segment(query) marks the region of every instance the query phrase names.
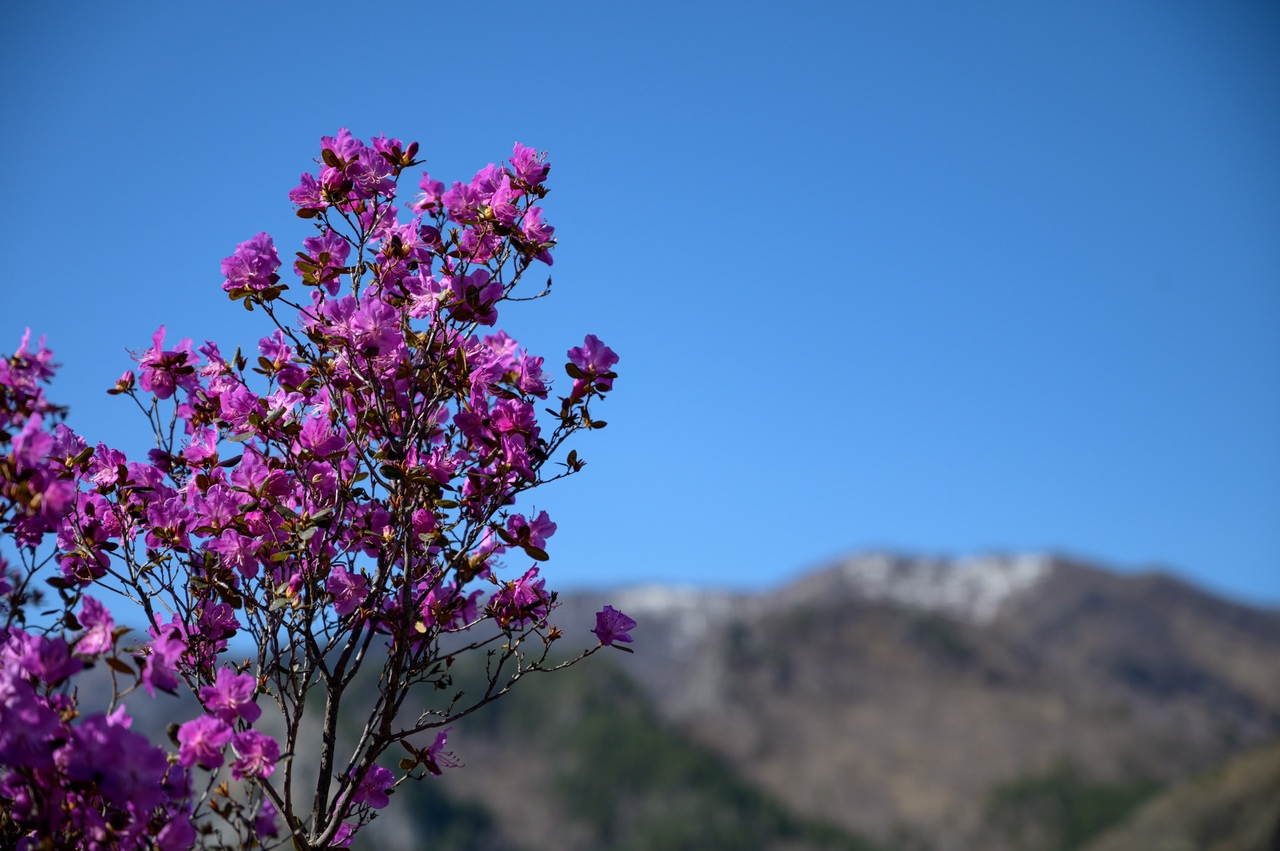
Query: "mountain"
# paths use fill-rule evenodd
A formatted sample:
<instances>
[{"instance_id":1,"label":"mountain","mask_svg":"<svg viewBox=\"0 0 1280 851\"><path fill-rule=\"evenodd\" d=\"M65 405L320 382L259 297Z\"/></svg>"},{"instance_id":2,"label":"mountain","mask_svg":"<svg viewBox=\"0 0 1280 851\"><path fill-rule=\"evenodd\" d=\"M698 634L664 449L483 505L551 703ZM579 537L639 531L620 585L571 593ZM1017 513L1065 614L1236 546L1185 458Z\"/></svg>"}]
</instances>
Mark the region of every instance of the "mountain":
<instances>
[{"instance_id":1,"label":"mountain","mask_svg":"<svg viewBox=\"0 0 1280 851\"><path fill-rule=\"evenodd\" d=\"M662 587L567 595L554 620L580 640L593 612L607 602L636 618L634 656L614 654L527 687L458 725L450 739L469 764L426 790L474 815L483 813L492 848L704 848L1055 849L1074 848L1123 819L1146 798L1280 734L1280 614L1230 603L1161 574L1123 575L1053 556L993 556L948 560L875 553L853 556L769 593L749 595ZM430 835L431 825L419 822L412 835Z\"/></svg>"},{"instance_id":2,"label":"mountain","mask_svg":"<svg viewBox=\"0 0 1280 851\"><path fill-rule=\"evenodd\" d=\"M1150 801L1128 821L1087 846L1087 851L1129 851L1134 848L1149 851L1273 851L1280 848L1280 740L1237 756L1215 769L1183 783Z\"/></svg>"}]
</instances>

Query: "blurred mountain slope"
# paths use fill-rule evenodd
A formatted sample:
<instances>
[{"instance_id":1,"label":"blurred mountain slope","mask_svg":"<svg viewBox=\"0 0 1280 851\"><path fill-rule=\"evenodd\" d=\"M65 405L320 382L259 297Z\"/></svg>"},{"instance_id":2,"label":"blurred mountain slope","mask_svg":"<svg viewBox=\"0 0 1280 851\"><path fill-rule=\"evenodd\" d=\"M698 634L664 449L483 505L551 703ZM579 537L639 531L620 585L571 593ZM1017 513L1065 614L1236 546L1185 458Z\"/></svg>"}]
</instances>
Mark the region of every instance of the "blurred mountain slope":
<instances>
[{"instance_id":1,"label":"blurred mountain slope","mask_svg":"<svg viewBox=\"0 0 1280 851\"><path fill-rule=\"evenodd\" d=\"M740 775L802 815L831 821L889 843L913 837L940 851L978 847L1031 849L1010 839L991 809L997 791L1070 765L1084 787L1151 790L1207 769L1242 749L1280 734L1280 614L1229 603L1162 574L1123 576L1070 560L1046 556L990 556L957 561L868 553L842 561L769 594L748 595L656 588L566 598L558 624L589 623L590 612L607 602L637 617L636 656L620 661L672 727L725 760Z\"/></svg>"},{"instance_id":2,"label":"blurred mountain slope","mask_svg":"<svg viewBox=\"0 0 1280 851\"><path fill-rule=\"evenodd\" d=\"M1124 824L1087 846L1087 851L1252 851L1275 851L1280 848L1280 741L1274 741L1234 758L1210 772L1184 783L1153 799Z\"/></svg>"}]
</instances>

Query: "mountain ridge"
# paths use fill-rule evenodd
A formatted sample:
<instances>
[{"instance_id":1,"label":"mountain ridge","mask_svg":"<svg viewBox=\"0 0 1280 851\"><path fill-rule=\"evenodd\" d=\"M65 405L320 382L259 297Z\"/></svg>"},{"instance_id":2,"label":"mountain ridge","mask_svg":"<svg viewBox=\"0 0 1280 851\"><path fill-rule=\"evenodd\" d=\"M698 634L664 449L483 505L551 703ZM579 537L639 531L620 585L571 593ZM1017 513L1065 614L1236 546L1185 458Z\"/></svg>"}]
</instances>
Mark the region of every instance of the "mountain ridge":
<instances>
[{"instance_id":1,"label":"mountain ridge","mask_svg":"<svg viewBox=\"0 0 1280 851\"><path fill-rule=\"evenodd\" d=\"M805 817L826 818L882 841L907 835L925 838L938 851L976 847L1017 848L986 822L992 794L1039 777L1075 777L1088 788L1138 789L1174 783L1280 733L1280 613L1239 604L1157 571L1123 575L1062 555L1002 554L951 559L864 552L829 564L772 590L750 593L656 586L564 595L554 620L561 625L584 623L606 602L636 617L635 655L622 666L672 727Z\"/></svg>"}]
</instances>

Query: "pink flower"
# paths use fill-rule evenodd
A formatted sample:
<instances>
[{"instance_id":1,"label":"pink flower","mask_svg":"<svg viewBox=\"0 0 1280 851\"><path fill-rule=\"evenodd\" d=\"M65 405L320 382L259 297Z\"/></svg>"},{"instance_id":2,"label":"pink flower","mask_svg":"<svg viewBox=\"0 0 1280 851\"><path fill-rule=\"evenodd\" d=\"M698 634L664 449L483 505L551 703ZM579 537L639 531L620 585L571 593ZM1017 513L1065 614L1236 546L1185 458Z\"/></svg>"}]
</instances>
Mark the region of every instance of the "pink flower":
<instances>
[{"instance_id":1,"label":"pink flower","mask_svg":"<svg viewBox=\"0 0 1280 851\"><path fill-rule=\"evenodd\" d=\"M231 743L238 757L232 764L232 777L237 780L259 777L270 777L280 757L279 745L274 738L253 730L249 730L235 735Z\"/></svg>"},{"instance_id":2,"label":"pink flower","mask_svg":"<svg viewBox=\"0 0 1280 851\"><path fill-rule=\"evenodd\" d=\"M331 572L326 585L326 590L333 596L335 608L338 615L345 616L350 614L357 609L364 600L367 581L364 576L350 573L341 567L334 567Z\"/></svg>"},{"instance_id":3,"label":"pink flower","mask_svg":"<svg viewBox=\"0 0 1280 851\"><path fill-rule=\"evenodd\" d=\"M513 623L519 626L531 619L544 618L549 610L550 599L545 591L545 580L538 578L538 567L533 567L518 580L508 581L498 593L494 595L489 604L490 610L504 629Z\"/></svg>"},{"instance_id":4,"label":"pink flower","mask_svg":"<svg viewBox=\"0 0 1280 851\"><path fill-rule=\"evenodd\" d=\"M64 639L60 637L50 639L44 636L34 636L20 660L22 667L35 677L51 685L56 685L82 669L84 663L70 654L70 649Z\"/></svg>"},{"instance_id":5,"label":"pink flower","mask_svg":"<svg viewBox=\"0 0 1280 851\"><path fill-rule=\"evenodd\" d=\"M444 190L444 185L441 181L432 179L427 172L423 172L419 185L420 193L416 200L409 206L417 212L422 213L438 213L441 209L441 197Z\"/></svg>"},{"instance_id":6,"label":"pink flower","mask_svg":"<svg viewBox=\"0 0 1280 851\"><path fill-rule=\"evenodd\" d=\"M385 808L389 802L388 794L394 787L395 782L393 773L389 770L378 765L374 764L369 769L360 785L352 796L352 801L357 804L364 803L375 809Z\"/></svg>"},{"instance_id":7,"label":"pink flower","mask_svg":"<svg viewBox=\"0 0 1280 851\"><path fill-rule=\"evenodd\" d=\"M226 291L231 293L237 290L260 291L278 283L280 279L276 271L281 264L271 237L263 231L248 240L238 244L234 253L223 259L221 266L222 273L226 279L221 287Z\"/></svg>"},{"instance_id":8,"label":"pink flower","mask_svg":"<svg viewBox=\"0 0 1280 851\"><path fill-rule=\"evenodd\" d=\"M192 825L189 817L183 815L167 823L156 836L156 841L161 851L186 851L194 845L197 837L196 831Z\"/></svg>"},{"instance_id":9,"label":"pink flower","mask_svg":"<svg viewBox=\"0 0 1280 851\"><path fill-rule=\"evenodd\" d=\"M596 337L590 334L585 337L583 346L571 348L567 353L570 363L577 368L579 377L576 374L571 396L576 399L588 394L591 389L601 393L611 390L614 377L612 367L618 363L619 357Z\"/></svg>"},{"instance_id":10,"label":"pink flower","mask_svg":"<svg viewBox=\"0 0 1280 851\"><path fill-rule=\"evenodd\" d=\"M545 162L545 157L539 156L536 150L517 142L514 147L510 162L519 180L532 186L540 184L545 180L551 166Z\"/></svg>"},{"instance_id":11,"label":"pink flower","mask_svg":"<svg viewBox=\"0 0 1280 851\"><path fill-rule=\"evenodd\" d=\"M200 688L199 694L206 710L229 724L234 722L238 715L252 725L261 715L261 709L254 701L256 686L255 677L249 673L237 673L225 665L218 670L214 684Z\"/></svg>"},{"instance_id":12,"label":"pink flower","mask_svg":"<svg viewBox=\"0 0 1280 851\"><path fill-rule=\"evenodd\" d=\"M446 728L437 734L432 744L422 753L424 764L431 774L439 777L442 773L442 767L452 768L461 765L453 753L444 751L447 741L447 733L450 728Z\"/></svg>"},{"instance_id":13,"label":"pink flower","mask_svg":"<svg viewBox=\"0 0 1280 851\"><path fill-rule=\"evenodd\" d=\"M278 826L276 820L278 814L276 808L269 799L264 799L261 809L254 821L254 829L259 836L267 836L274 837L278 835Z\"/></svg>"},{"instance_id":14,"label":"pink flower","mask_svg":"<svg viewBox=\"0 0 1280 851\"><path fill-rule=\"evenodd\" d=\"M203 715L198 718L185 723L179 728L177 736L180 746L179 761L183 766L191 767L197 764L206 769L214 769L220 767L224 762L223 750L231 740L233 733L232 728L223 720L212 715Z\"/></svg>"},{"instance_id":15,"label":"pink flower","mask_svg":"<svg viewBox=\"0 0 1280 851\"><path fill-rule=\"evenodd\" d=\"M186 642L180 637L180 627L175 624L162 627L151 643L142 677L144 687L153 698L157 688L174 694L178 685L176 667L187 646Z\"/></svg>"},{"instance_id":16,"label":"pink flower","mask_svg":"<svg viewBox=\"0 0 1280 851\"><path fill-rule=\"evenodd\" d=\"M163 350L163 343L166 331L165 326L161 325L152 337L153 347L133 357L138 360L142 371L139 384L144 391L152 393L159 399L168 399L179 385L185 386L191 382L194 372L195 362L191 339L182 339L174 350Z\"/></svg>"},{"instance_id":17,"label":"pink flower","mask_svg":"<svg viewBox=\"0 0 1280 851\"><path fill-rule=\"evenodd\" d=\"M546 549L546 539L552 536L558 527L551 521L546 511L542 511L531 523L522 514L515 514L510 517L506 525L507 531L521 544L528 544L540 549Z\"/></svg>"},{"instance_id":18,"label":"pink flower","mask_svg":"<svg viewBox=\"0 0 1280 851\"><path fill-rule=\"evenodd\" d=\"M76 645L76 653L84 655L97 655L108 652L114 647L113 631L115 627L112 616L103 604L91 596L84 595L79 620L85 630Z\"/></svg>"},{"instance_id":19,"label":"pink flower","mask_svg":"<svg viewBox=\"0 0 1280 851\"><path fill-rule=\"evenodd\" d=\"M609 646L617 642L632 643L632 639L628 631L637 626L637 622L611 606L606 605L603 610L596 614L596 626L593 631L602 645Z\"/></svg>"}]
</instances>

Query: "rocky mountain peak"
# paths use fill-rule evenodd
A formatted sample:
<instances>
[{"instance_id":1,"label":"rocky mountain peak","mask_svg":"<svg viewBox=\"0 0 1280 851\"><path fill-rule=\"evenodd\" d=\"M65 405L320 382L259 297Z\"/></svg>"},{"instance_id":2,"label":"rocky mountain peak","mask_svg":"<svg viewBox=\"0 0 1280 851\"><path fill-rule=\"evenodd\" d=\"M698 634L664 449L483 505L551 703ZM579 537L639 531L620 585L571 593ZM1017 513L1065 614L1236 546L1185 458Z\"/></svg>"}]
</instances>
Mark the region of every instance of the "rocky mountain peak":
<instances>
[{"instance_id":1,"label":"rocky mountain peak","mask_svg":"<svg viewBox=\"0 0 1280 851\"><path fill-rule=\"evenodd\" d=\"M987 554L948 559L875 553L865 553L852 556L828 568L801 579L781 592L790 603L800 603L836 599L850 599L899 605L903 607L942 614L979 625L991 623L1006 603L1027 593L1047 580L1055 570L1055 559L1045 554Z\"/></svg>"}]
</instances>

